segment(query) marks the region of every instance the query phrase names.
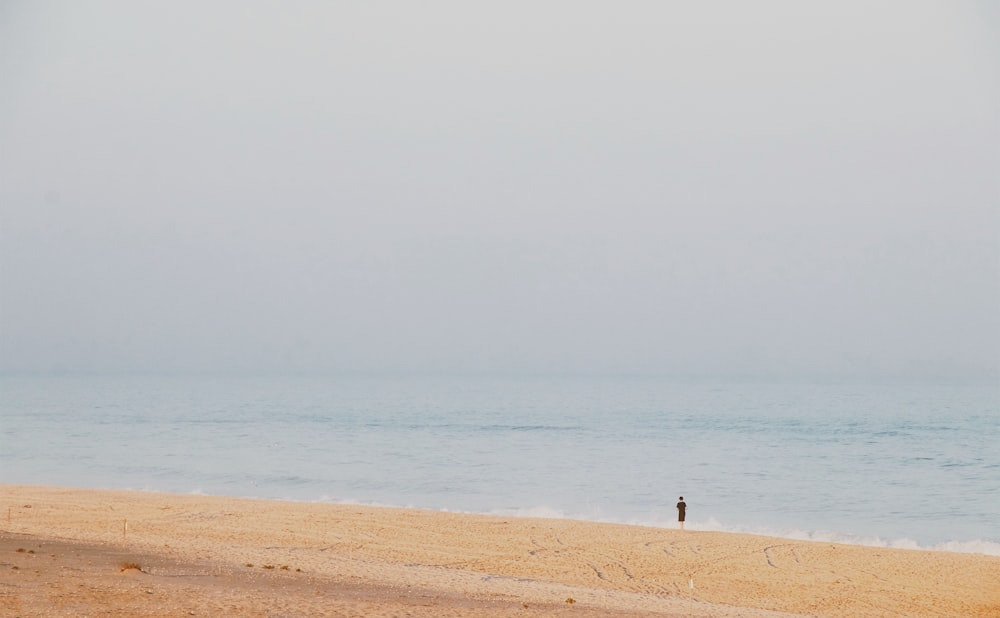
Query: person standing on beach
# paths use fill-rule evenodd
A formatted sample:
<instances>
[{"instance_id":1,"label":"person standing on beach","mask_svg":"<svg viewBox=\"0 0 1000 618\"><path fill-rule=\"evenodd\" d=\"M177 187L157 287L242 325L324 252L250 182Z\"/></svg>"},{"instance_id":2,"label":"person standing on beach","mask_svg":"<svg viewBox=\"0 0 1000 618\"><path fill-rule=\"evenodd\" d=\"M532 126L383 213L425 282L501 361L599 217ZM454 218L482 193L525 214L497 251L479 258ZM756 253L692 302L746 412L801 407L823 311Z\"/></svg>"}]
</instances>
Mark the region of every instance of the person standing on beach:
<instances>
[{"instance_id":1,"label":"person standing on beach","mask_svg":"<svg viewBox=\"0 0 1000 618\"><path fill-rule=\"evenodd\" d=\"M678 513L678 517L679 527L682 531L684 528L684 524L686 512L686 504L684 500L683 496L679 496L679 501L676 506Z\"/></svg>"}]
</instances>

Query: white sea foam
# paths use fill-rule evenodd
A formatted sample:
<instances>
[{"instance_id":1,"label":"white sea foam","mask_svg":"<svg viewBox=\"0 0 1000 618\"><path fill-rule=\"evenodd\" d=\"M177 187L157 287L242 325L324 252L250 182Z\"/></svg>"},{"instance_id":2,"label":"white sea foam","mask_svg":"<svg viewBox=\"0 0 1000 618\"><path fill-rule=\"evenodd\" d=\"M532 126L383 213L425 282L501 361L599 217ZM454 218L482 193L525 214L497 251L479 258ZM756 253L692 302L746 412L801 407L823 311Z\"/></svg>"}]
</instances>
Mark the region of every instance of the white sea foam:
<instances>
[{"instance_id":1,"label":"white sea foam","mask_svg":"<svg viewBox=\"0 0 1000 618\"><path fill-rule=\"evenodd\" d=\"M951 541L937 544L930 548L937 551L944 551L960 553L977 553L995 556L1000 556L1000 543L984 540L976 540L967 542Z\"/></svg>"},{"instance_id":2,"label":"white sea foam","mask_svg":"<svg viewBox=\"0 0 1000 618\"><path fill-rule=\"evenodd\" d=\"M828 531L778 530L761 530L754 533L783 538L854 545L900 549L939 551L959 553L976 553L996 556L1000 556L1000 543L980 539L968 541L949 541L927 545L922 545L913 539L905 538L885 539L875 536L862 536L838 533Z\"/></svg>"},{"instance_id":3,"label":"white sea foam","mask_svg":"<svg viewBox=\"0 0 1000 618\"><path fill-rule=\"evenodd\" d=\"M781 529L733 525L724 525L713 518L702 521L687 521L684 528L688 531L702 531L746 534L806 541L886 548L960 553L972 553L996 556L1000 556L1000 543L993 541L980 539L967 541L948 541L927 545L923 545L909 538L883 539L879 537L848 534L825 530ZM673 529L677 527L677 521L665 522L661 520L635 520L621 521L607 518L569 515L556 509L542 506L522 509L501 509L492 511L488 514L516 517L566 519Z\"/></svg>"},{"instance_id":4,"label":"white sea foam","mask_svg":"<svg viewBox=\"0 0 1000 618\"><path fill-rule=\"evenodd\" d=\"M528 518L551 519L572 519L563 511L549 507L543 506L528 508L515 508L497 509L489 511L488 514L507 517Z\"/></svg>"},{"instance_id":5,"label":"white sea foam","mask_svg":"<svg viewBox=\"0 0 1000 618\"><path fill-rule=\"evenodd\" d=\"M876 536L854 535L825 530L781 529L762 527L726 526L713 519L700 522L686 522L686 530L715 531L748 534L807 541L899 549L951 552L958 553L976 553L996 556L1000 556L1000 543L981 539L966 541L949 541L926 545L922 545L913 539L906 538L884 539ZM668 527L658 525L655 527Z\"/></svg>"}]
</instances>

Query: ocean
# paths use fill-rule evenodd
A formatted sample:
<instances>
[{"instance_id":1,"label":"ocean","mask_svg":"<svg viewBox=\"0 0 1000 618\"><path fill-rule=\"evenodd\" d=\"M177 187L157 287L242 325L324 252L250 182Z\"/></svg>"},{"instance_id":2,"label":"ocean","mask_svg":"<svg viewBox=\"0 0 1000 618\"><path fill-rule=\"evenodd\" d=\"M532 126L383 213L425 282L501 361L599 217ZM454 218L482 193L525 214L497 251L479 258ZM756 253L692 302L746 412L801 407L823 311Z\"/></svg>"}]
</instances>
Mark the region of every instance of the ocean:
<instances>
[{"instance_id":1,"label":"ocean","mask_svg":"<svg viewBox=\"0 0 1000 618\"><path fill-rule=\"evenodd\" d=\"M0 378L0 482L144 490L308 501L375 504L511 516L559 517L675 528L675 503L682 494L688 504L686 529L759 533L790 538L1000 555L1000 386L996 382L727 380L606 377L294 377L8 376Z\"/></svg>"}]
</instances>

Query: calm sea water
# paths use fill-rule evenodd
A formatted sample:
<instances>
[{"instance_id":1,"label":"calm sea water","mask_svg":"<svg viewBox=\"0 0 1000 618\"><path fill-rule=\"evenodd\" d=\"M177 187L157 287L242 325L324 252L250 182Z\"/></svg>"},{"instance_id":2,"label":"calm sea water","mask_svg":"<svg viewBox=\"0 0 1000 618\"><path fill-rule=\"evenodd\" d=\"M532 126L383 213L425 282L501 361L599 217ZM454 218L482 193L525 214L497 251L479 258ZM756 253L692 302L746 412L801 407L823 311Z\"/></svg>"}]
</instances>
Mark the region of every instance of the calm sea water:
<instances>
[{"instance_id":1,"label":"calm sea water","mask_svg":"<svg viewBox=\"0 0 1000 618\"><path fill-rule=\"evenodd\" d=\"M468 512L563 517L674 527L676 498L683 494L688 505L688 528L758 532L788 537L1000 554L1000 385L976 383L685 381L641 378L356 378L0 377L0 478L1 482L134 489L316 501L371 503Z\"/></svg>"}]
</instances>

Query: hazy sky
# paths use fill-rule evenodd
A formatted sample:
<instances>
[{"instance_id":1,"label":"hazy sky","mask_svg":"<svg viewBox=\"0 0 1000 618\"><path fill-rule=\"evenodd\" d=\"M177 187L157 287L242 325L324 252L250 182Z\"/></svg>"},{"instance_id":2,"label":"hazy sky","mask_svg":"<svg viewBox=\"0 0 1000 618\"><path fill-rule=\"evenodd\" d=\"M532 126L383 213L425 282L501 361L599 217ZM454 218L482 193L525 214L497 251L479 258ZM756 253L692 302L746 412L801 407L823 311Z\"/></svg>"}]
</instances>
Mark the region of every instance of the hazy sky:
<instances>
[{"instance_id":1,"label":"hazy sky","mask_svg":"<svg viewBox=\"0 0 1000 618\"><path fill-rule=\"evenodd\" d=\"M559 373L989 375L1000 374L1000 13L991 2L514 2L175 2L0 1L0 371L358 371Z\"/></svg>"}]
</instances>

